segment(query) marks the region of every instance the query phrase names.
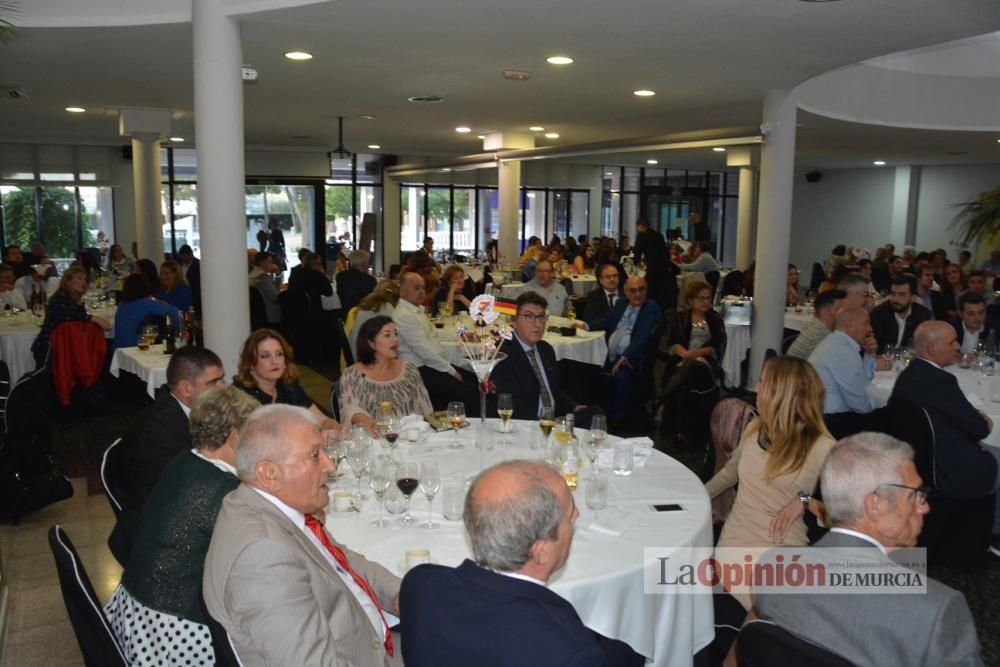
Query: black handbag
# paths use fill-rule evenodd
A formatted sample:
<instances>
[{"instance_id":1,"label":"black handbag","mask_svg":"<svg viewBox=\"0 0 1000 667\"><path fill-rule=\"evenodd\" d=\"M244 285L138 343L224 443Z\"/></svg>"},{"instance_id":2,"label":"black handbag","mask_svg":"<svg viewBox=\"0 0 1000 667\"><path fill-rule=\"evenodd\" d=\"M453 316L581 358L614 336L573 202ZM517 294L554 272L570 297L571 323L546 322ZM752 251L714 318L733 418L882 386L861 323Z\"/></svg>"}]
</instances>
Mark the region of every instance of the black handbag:
<instances>
[{"instance_id":1,"label":"black handbag","mask_svg":"<svg viewBox=\"0 0 1000 667\"><path fill-rule=\"evenodd\" d=\"M51 504L72 497L75 492L69 479L54 465L47 471L39 474L24 476L20 473L14 473L14 479L15 489L18 495L18 514L36 511Z\"/></svg>"}]
</instances>

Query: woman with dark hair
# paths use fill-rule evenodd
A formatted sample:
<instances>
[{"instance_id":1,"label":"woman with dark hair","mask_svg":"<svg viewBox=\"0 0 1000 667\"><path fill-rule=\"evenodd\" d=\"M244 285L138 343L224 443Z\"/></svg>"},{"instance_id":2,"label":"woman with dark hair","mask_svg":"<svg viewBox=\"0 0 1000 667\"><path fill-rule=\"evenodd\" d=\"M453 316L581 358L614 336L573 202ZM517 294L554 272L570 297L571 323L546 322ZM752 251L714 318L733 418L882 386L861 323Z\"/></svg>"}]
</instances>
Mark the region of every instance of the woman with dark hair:
<instances>
[{"instance_id":1,"label":"woman with dark hair","mask_svg":"<svg viewBox=\"0 0 1000 667\"><path fill-rule=\"evenodd\" d=\"M160 282L159 273L155 264L152 260L145 258L135 260L133 267L133 272L143 275L155 291Z\"/></svg>"},{"instance_id":2,"label":"woman with dark hair","mask_svg":"<svg viewBox=\"0 0 1000 667\"><path fill-rule=\"evenodd\" d=\"M252 332L243 344L238 364L238 372L233 378L234 384L264 405L276 403L296 405L307 409L322 421L321 430L340 429L340 423L330 418L312 401L299 384L290 346L280 333L271 329L263 328Z\"/></svg>"},{"instance_id":3,"label":"woman with dark hair","mask_svg":"<svg viewBox=\"0 0 1000 667\"><path fill-rule=\"evenodd\" d=\"M87 291L86 270L80 266L72 266L62 276L59 287L49 299L46 305L45 317L40 330L31 348L37 364L41 366L47 355L49 341L52 331L58 324L71 321L92 321L106 331L112 330L111 322L100 317L89 315L83 303L83 297Z\"/></svg>"},{"instance_id":4,"label":"woman with dark hair","mask_svg":"<svg viewBox=\"0 0 1000 667\"><path fill-rule=\"evenodd\" d=\"M140 530L119 585L105 609L112 627L127 655L129 665L176 665L215 664L212 641L200 603L205 560L215 523L225 496L239 485L235 463L235 450L240 428L259 403L234 387L210 389L199 396L192 406L189 424L193 448L180 453L170 461L160 474L143 509Z\"/></svg>"},{"instance_id":5,"label":"woman with dark hair","mask_svg":"<svg viewBox=\"0 0 1000 667\"><path fill-rule=\"evenodd\" d=\"M114 348L132 347L137 344L140 325L149 316L170 316L172 327L178 328L181 316L177 309L172 305L155 300L152 296L152 288L141 274L132 274L125 278L118 307L115 314L114 331Z\"/></svg>"},{"instance_id":6,"label":"woman with dark hair","mask_svg":"<svg viewBox=\"0 0 1000 667\"><path fill-rule=\"evenodd\" d=\"M181 311L188 311L193 305L193 294L185 279L183 271L179 263L173 260L168 260L162 263L159 273L159 287L154 294L157 298L172 305Z\"/></svg>"},{"instance_id":7,"label":"woman with dark hair","mask_svg":"<svg viewBox=\"0 0 1000 667\"><path fill-rule=\"evenodd\" d=\"M573 261L572 272L577 275L587 273L594 273L596 266L595 254L593 247L589 244L585 244L580 247L580 252Z\"/></svg>"},{"instance_id":8,"label":"woman with dark hair","mask_svg":"<svg viewBox=\"0 0 1000 667\"><path fill-rule=\"evenodd\" d=\"M392 402L396 415L425 414L433 411L429 396L416 367L398 359L399 341L397 327L389 316L377 316L363 323L359 332L357 346L357 363L346 369L340 380L340 394L339 403L341 417L345 424L357 424L370 428L374 428L378 405L386 400Z\"/></svg>"},{"instance_id":9,"label":"woman with dark hair","mask_svg":"<svg viewBox=\"0 0 1000 667\"><path fill-rule=\"evenodd\" d=\"M74 265L80 266L86 270L86 277L88 285L94 283L96 278L102 273L99 256L89 250L83 249L76 252Z\"/></svg>"},{"instance_id":10,"label":"woman with dark hair","mask_svg":"<svg viewBox=\"0 0 1000 667\"><path fill-rule=\"evenodd\" d=\"M445 270L441 280L441 286L434 294L431 305L431 313L436 317L442 309L451 314L456 314L460 312L467 312L472 298L466 291L466 277L463 269L458 266L450 266Z\"/></svg>"}]
</instances>

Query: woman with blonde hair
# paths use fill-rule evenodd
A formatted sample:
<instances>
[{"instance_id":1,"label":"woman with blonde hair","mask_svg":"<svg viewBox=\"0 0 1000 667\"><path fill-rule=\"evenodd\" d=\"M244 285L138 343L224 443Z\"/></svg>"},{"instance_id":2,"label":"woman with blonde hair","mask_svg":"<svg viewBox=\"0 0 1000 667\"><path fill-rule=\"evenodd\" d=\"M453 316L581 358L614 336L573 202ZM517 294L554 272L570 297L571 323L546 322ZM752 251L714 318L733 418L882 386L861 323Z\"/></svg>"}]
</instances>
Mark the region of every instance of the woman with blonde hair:
<instances>
[{"instance_id":1,"label":"woman with blonde hair","mask_svg":"<svg viewBox=\"0 0 1000 667\"><path fill-rule=\"evenodd\" d=\"M88 313L82 300L87 290L87 270L80 266L73 266L64 273L60 281L59 287L48 300L45 311L45 318L31 348L37 364L42 365L48 353L50 336L54 328L63 322L78 321L88 321L96 323L105 331L111 330L112 324L108 320Z\"/></svg>"},{"instance_id":2,"label":"woman with blonde hair","mask_svg":"<svg viewBox=\"0 0 1000 667\"><path fill-rule=\"evenodd\" d=\"M159 273L159 287L153 295L158 299L173 306L183 312L191 309L193 302L193 293L187 283L182 269L179 262L172 260L162 262Z\"/></svg>"},{"instance_id":3,"label":"woman with blonde hair","mask_svg":"<svg viewBox=\"0 0 1000 667\"><path fill-rule=\"evenodd\" d=\"M819 518L824 514L822 503L812 498L824 462L835 442L823 422L824 389L818 374L806 360L785 356L770 359L765 363L757 389L758 417L749 424L730 460L706 485L706 491L713 498L738 483L736 500L723 528L717 547L769 547L777 545L802 546L808 544L806 526L799 518L807 508ZM735 596L748 610L751 603L749 594ZM716 559L723 563L727 555L723 554Z\"/></svg>"}]
</instances>

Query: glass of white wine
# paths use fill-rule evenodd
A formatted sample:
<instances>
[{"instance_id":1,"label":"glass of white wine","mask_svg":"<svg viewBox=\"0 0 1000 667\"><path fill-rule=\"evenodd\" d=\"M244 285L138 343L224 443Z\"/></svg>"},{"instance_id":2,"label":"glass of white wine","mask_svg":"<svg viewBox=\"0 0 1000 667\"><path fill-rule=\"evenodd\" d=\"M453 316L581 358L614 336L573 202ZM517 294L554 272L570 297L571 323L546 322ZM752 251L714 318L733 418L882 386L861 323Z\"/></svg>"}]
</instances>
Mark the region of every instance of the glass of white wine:
<instances>
[{"instance_id":1,"label":"glass of white wine","mask_svg":"<svg viewBox=\"0 0 1000 667\"><path fill-rule=\"evenodd\" d=\"M542 446L544 447L547 443L549 437L555 425L554 409L551 407L543 407L542 412L539 418L538 426L542 434Z\"/></svg>"},{"instance_id":2,"label":"glass of white wine","mask_svg":"<svg viewBox=\"0 0 1000 667\"><path fill-rule=\"evenodd\" d=\"M497 413L501 422L500 429L501 433L506 434L511 432L512 426L511 422L513 414L513 404L512 395L507 393L500 393L497 399Z\"/></svg>"},{"instance_id":3,"label":"glass of white wine","mask_svg":"<svg viewBox=\"0 0 1000 667\"><path fill-rule=\"evenodd\" d=\"M458 440L458 429L462 426L465 421L465 405L461 402L449 402L447 411L449 422L455 434L454 442L449 446L453 449L464 449L464 445Z\"/></svg>"}]
</instances>

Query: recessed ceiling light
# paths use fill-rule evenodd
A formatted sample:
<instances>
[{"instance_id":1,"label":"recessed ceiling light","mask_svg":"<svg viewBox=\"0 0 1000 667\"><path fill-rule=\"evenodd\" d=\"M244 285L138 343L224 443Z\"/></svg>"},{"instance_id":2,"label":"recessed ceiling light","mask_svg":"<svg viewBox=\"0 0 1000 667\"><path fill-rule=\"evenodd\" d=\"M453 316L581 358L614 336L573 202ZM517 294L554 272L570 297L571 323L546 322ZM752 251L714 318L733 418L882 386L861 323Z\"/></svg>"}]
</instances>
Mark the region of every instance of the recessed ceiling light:
<instances>
[{"instance_id":1,"label":"recessed ceiling light","mask_svg":"<svg viewBox=\"0 0 1000 667\"><path fill-rule=\"evenodd\" d=\"M655 91L650 90L646 89L641 89L633 91L634 96L645 97L650 97L656 95Z\"/></svg>"},{"instance_id":2,"label":"recessed ceiling light","mask_svg":"<svg viewBox=\"0 0 1000 667\"><path fill-rule=\"evenodd\" d=\"M72 113L83 113L86 111L85 108L81 107L74 106L70 106L65 108L66 111Z\"/></svg>"},{"instance_id":3,"label":"recessed ceiling light","mask_svg":"<svg viewBox=\"0 0 1000 667\"><path fill-rule=\"evenodd\" d=\"M571 64L575 61L573 58L566 56L553 56L546 58L547 62L554 65L566 65Z\"/></svg>"},{"instance_id":4,"label":"recessed ceiling light","mask_svg":"<svg viewBox=\"0 0 1000 667\"><path fill-rule=\"evenodd\" d=\"M312 54L302 51L292 51L284 53L285 57L291 60L298 61L304 61L309 60L313 58Z\"/></svg>"},{"instance_id":5,"label":"recessed ceiling light","mask_svg":"<svg viewBox=\"0 0 1000 667\"><path fill-rule=\"evenodd\" d=\"M377 144L371 144L367 146L369 149L376 150L381 149L381 146Z\"/></svg>"},{"instance_id":6,"label":"recessed ceiling light","mask_svg":"<svg viewBox=\"0 0 1000 667\"><path fill-rule=\"evenodd\" d=\"M881 160L877 160L872 163L876 166L883 166L887 163L886 162Z\"/></svg>"},{"instance_id":7,"label":"recessed ceiling light","mask_svg":"<svg viewBox=\"0 0 1000 667\"><path fill-rule=\"evenodd\" d=\"M658 160L654 159L649 159L645 162L647 162L647 164L654 165L658 164Z\"/></svg>"},{"instance_id":8,"label":"recessed ceiling light","mask_svg":"<svg viewBox=\"0 0 1000 667\"><path fill-rule=\"evenodd\" d=\"M611 172L606 172L606 176L613 176L613 173Z\"/></svg>"},{"instance_id":9,"label":"recessed ceiling light","mask_svg":"<svg viewBox=\"0 0 1000 667\"><path fill-rule=\"evenodd\" d=\"M517 81L524 81L531 78L531 71L522 70L506 69L503 73L504 78Z\"/></svg>"},{"instance_id":10,"label":"recessed ceiling light","mask_svg":"<svg viewBox=\"0 0 1000 667\"><path fill-rule=\"evenodd\" d=\"M450 168L443 168L439 171L444 172L450 172L453 170Z\"/></svg>"},{"instance_id":11,"label":"recessed ceiling light","mask_svg":"<svg viewBox=\"0 0 1000 667\"><path fill-rule=\"evenodd\" d=\"M185 141L186 140L182 137L170 137L170 141L173 142L180 143Z\"/></svg>"},{"instance_id":12,"label":"recessed ceiling light","mask_svg":"<svg viewBox=\"0 0 1000 667\"><path fill-rule=\"evenodd\" d=\"M427 95L425 96L417 96L407 97L408 101L416 103L434 103L441 102L443 98L437 96Z\"/></svg>"},{"instance_id":13,"label":"recessed ceiling light","mask_svg":"<svg viewBox=\"0 0 1000 667\"><path fill-rule=\"evenodd\" d=\"M552 132L545 133L544 137L551 139L556 139L560 138L560 134L553 132Z\"/></svg>"},{"instance_id":14,"label":"recessed ceiling light","mask_svg":"<svg viewBox=\"0 0 1000 667\"><path fill-rule=\"evenodd\" d=\"M469 133L471 132L471 128L464 126L460 126L455 128L455 131L459 133Z\"/></svg>"},{"instance_id":15,"label":"recessed ceiling light","mask_svg":"<svg viewBox=\"0 0 1000 667\"><path fill-rule=\"evenodd\" d=\"M726 149L723 147L714 147L711 149L715 152L726 152Z\"/></svg>"},{"instance_id":16,"label":"recessed ceiling light","mask_svg":"<svg viewBox=\"0 0 1000 667\"><path fill-rule=\"evenodd\" d=\"M529 126L529 131L536 132L542 132L546 129L545 128L541 126L531 126L530 128Z\"/></svg>"},{"instance_id":17,"label":"recessed ceiling light","mask_svg":"<svg viewBox=\"0 0 1000 667\"><path fill-rule=\"evenodd\" d=\"M359 114L359 118L366 120L375 120L376 116L372 114Z\"/></svg>"}]
</instances>

